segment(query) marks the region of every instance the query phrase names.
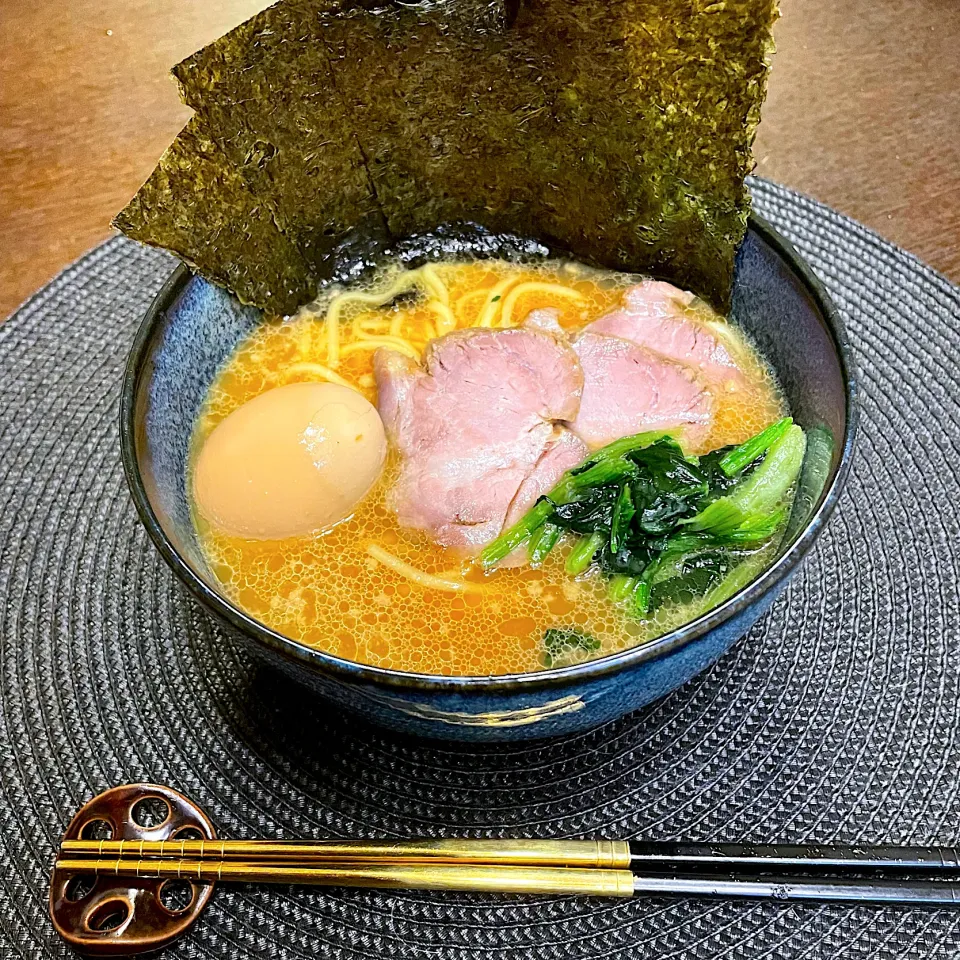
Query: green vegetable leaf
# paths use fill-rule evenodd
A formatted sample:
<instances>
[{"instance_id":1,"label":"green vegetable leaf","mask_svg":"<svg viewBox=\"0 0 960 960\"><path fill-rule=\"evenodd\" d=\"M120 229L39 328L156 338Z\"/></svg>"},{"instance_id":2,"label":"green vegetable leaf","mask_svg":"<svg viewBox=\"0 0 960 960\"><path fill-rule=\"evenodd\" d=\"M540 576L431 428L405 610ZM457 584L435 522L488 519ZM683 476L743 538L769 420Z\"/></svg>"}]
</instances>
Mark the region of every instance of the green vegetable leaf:
<instances>
[{"instance_id":1,"label":"green vegetable leaf","mask_svg":"<svg viewBox=\"0 0 960 960\"><path fill-rule=\"evenodd\" d=\"M649 579L642 578L638 581L632 597L634 610L639 616L645 616L650 612L651 592L651 583Z\"/></svg>"},{"instance_id":2,"label":"green vegetable leaf","mask_svg":"<svg viewBox=\"0 0 960 960\"><path fill-rule=\"evenodd\" d=\"M718 549L687 555L661 569L651 591L651 607L655 609L665 603L686 603L703 596L712 588L719 584L729 571L741 561L742 554Z\"/></svg>"},{"instance_id":3,"label":"green vegetable leaf","mask_svg":"<svg viewBox=\"0 0 960 960\"><path fill-rule=\"evenodd\" d=\"M610 528L610 550L614 553L619 550L628 530L630 523L636 512L630 486L624 483L620 488L613 510Z\"/></svg>"},{"instance_id":4,"label":"green vegetable leaf","mask_svg":"<svg viewBox=\"0 0 960 960\"><path fill-rule=\"evenodd\" d=\"M567 574L577 575L585 571L598 551L607 542L607 533L597 531L581 539L577 542L568 556L565 567Z\"/></svg>"},{"instance_id":5,"label":"green vegetable leaf","mask_svg":"<svg viewBox=\"0 0 960 960\"><path fill-rule=\"evenodd\" d=\"M823 424L807 431L807 441L802 470L799 479L789 522L784 537L789 540L797 531L807 523L816 507L828 479L835 451L835 441L832 431Z\"/></svg>"},{"instance_id":6,"label":"green vegetable leaf","mask_svg":"<svg viewBox=\"0 0 960 960\"><path fill-rule=\"evenodd\" d=\"M688 459L678 444L670 439L661 439L645 449L631 454L631 459L637 466L637 475L632 484L632 494L637 514L637 526L642 533L654 536L669 532L681 518L695 514L709 493L709 485L695 458Z\"/></svg>"},{"instance_id":7,"label":"green vegetable leaf","mask_svg":"<svg viewBox=\"0 0 960 960\"><path fill-rule=\"evenodd\" d=\"M543 639L544 652L543 661L545 666L550 667L554 666L557 661L579 650L592 653L600 648L600 641L593 637L575 628L569 627L550 628L545 631Z\"/></svg>"},{"instance_id":8,"label":"green vegetable leaf","mask_svg":"<svg viewBox=\"0 0 960 960\"><path fill-rule=\"evenodd\" d=\"M488 571L518 547L528 542L534 533L548 520L556 517L556 509L580 500L587 500L592 507L597 503L590 500L593 491L637 474L637 467L632 461L623 459L622 455L648 445L663 437L663 433L645 433L621 439L596 452L576 467L566 472L556 486L521 519L484 548L479 557L480 564Z\"/></svg>"},{"instance_id":9,"label":"green vegetable leaf","mask_svg":"<svg viewBox=\"0 0 960 960\"><path fill-rule=\"evenodd\" d=\"M487 569L493 567L517 548L525 544L530 538L552 515L555 506L548 500L542 498L524 517L484 548L479 557L480 564Z\"/></svg>"},{"instance_id":10,"label":"green vegetable leaf","mask_svg":"<svg viewBox=\"0 0 960 960\"><path fill-rule=\"evenodd\" d=\"M612 483L637 473L637 466L629 460L618 458L604 458L584 469L574 468L578 472L569 471L548 495L548 499L559 505L571 502L592 489Z\"/></svg>"},{"instance_id":11,"label":"green vegetable leaf","mask_svg":"<svg viewBox=\"0 0 960 960\"><path fill-rule=\"evenodd\" d=\"M558 542L563 532L562 528L551 522L546 522L531 539L529 545L529 554L531 565L539 566Z\"/></svg>"},{"instance_id":12,"label":"green vegetable leaf","mask_svg":"<svg viewBox=\"0 0 960 960\"><path fill-rule=\"evenodd\" d=\"M735 529L714 536L713 540L719 544L754 544L772 537L782 525L785 517L785 510L780 509L766 515L758 515L745 521Z\"/></svg>"},{"instance_id":13,"label":"green vegetable leaf","mask_svg":"<svg viewBox=\"0 0 960 960\"><path fill-rule=\"evenodd\" d=\"M631 596L639 582L638 578L619 574L612 577L608 586L608 595L612 601L620 603Z\"/></svg>"},{"instance_id":14,"label":"green vegetable leaf","mask_svg":"<svg viewBox=\"0 0 960 960\"><path fill-rule=\"evenodd\" d=\"M570 471L573 476L582 473L591 467L604 461L618 460L649 447L659 441L671 439L669 434L662 432L646 432L619 439L594 452L581 463Z\"/></svg>"},{"instance_id":15,"label":"green vegetable leaf","mask_svg":"<svg viewBox=\"0 0 960 960\"><path fill-rule=\"evenodd\" d=\"M481 554L481 562L489 566L529 539L531 561L538 564L552 550L564 529L579 535L564 566L574 576L584 573L595 559L602 572L610 577L609 596L638 616L647 617L659 604L678 597L695 598L737 582L731 573L755 550L785 526L784 498L796 480L804 459L806 441L802 430L786 417L744 444L698 458L688 457L674 439L652 433L624 439L597 452L565 475L547 497ZM737 470L733 478L722 467Z\"/></svg>"},{"instance_id":16,"label":"green vegetable leaf","mask_svg":"<svg viewBox=\"0 0 960 960\"><path fill-rule=\"evenodd\" d=\"M555 508L553 520L557 525L580 534L589 534L599 530L611 530L620 487L612 484L587 490L581 497L569 503L559 504Z\"/></svg>"},{"instance_id":17,"label":"green vegetable leaf","mask_svg":"<svg viewBox=\"0 0 960 960\"><path fill-rule=\"evenodd\" d=\"M728 498L720 498L708 504L699 514L687 520L681 520L679 524L691 532L708 531L715 533L722 533L726 531L736 529L745 519L743 512L737 505Z\"/></svg>"},{"instance_id":18,"label":"green vegetable leaf","mask_svg":"<svg viewBox=\"0 0 960 960\"><path fill-rule=\"evenodd\" d=\"M680 525L691 531L708 531L721 532L738 525L735 518L740 517L740 523L750 518L766 516L777 507L796 480L802 467L806 443L801 427L790 424L787 429L768 449L764 460L751 474L731 488L725 496L710 503L703 511L692 518L680 521Z\"/></svg>"},{"instance_id":19,"label":"green vegetable leaf","mask_svg":"<svg viewBox=\"0 0 960 960\"><path fill-rule=\"evenodd\" d=\"M639 577L654 558L659 549L658 540L645 537L632 531L625 542L621 544L618 550L604 549L598 556L600 567L605 573L633 577Z\"/></svg>"},{"instance_id":20,"label":"green vegetable leaf","mask_svg":"<svg viewBox=\"0 0 960 960\"><path fill-rule=\"evenodd\" d=\"M792 417L785 417L771 425L739 446L734 448L725 454L719 461L719 468L729 477L734 477L744 470L748 465L763 455L782 438L793 423Z\"/></svg>"}]
</instances>

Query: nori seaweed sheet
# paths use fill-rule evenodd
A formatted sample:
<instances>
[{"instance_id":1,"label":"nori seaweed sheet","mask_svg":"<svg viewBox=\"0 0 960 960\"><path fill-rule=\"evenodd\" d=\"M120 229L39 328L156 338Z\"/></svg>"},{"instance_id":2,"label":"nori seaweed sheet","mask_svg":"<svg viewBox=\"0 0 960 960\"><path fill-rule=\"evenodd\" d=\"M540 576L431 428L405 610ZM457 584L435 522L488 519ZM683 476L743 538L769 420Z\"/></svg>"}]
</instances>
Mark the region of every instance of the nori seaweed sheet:
<instances>
[{"instance_id":1,"label":"nori seaweed sheet","mask_svg":"<svg viewBox=\"0 0 960 960\"><path fill-rule=\"evenodd\" d=\"M384 219L368 174L366 163L340 97L330 93L335 84L326 47L317 41L311 28L318 4L314 2L285 5L283 31L265 15L278 12L272 7L254 23L245 24L245 43L222 52L227 59L205 60L202 71L192 70L188 61L174 69L184 101L195 109L206 130L244 179L252 193L261 198L271 210L280 229L296 245L315 274L323 276L325 264L352 233L387 235ZM305 76L311 78L308 91L299 80Z\"/></svg>"},{"instance_id":2,"label":"nori seaweed sheet","mask_svg":"<svg viewBox=\"0 0 960 960\"><path fill-rule=\"evenodd\" d=\"M308 264L307 286L328 275L340 244L354 234L408 236L448 222L473 221L491 229L535 237L591 263L661 276L702 295L724 311L728 307L735 251L745 231L749 203L743 180L752 165L751 147L765 86L776 0L528 0L520 5L479 0L444 0L412 6L329 0L284 0L174 68L184 100L196 109L205 130L302 256L294 271ZM259 304L275 312L279 305L270 297ZM147 195L147 206L171 200ZM249 270L262 269L251 257Z\"/></svg>"},{"instance_id":3,"label":"nori seaweed sheet","mask_svg":"<svg viewBox=\"0 0 960 960\"><path fill-rule=\"evenodd\" d=\"M271 212L249 189L237 170L227 163L214 142L204 132L198 119L193 117L165 153L153 174L127 207L116 217L115 224L127 235L142 242L169 249L208 279L235 292L244 303L265 306L278 313L290 313L313 296L315 289L310 270L296 246L279 230Z\"/></svg>"},{"instance_id":4,"label":"nori seaweed sheet","mask_svg":"<svg viewBox=\"0 0 960 960\"><path fill-rule=\"evenodd\" d=\"M349 102L339 95L328 42L332 13L351 24L367 18L369 4L288 0L253 17L230 36L230 42L217 43L173 68L185 102L196 110L209 133L246 180L252 192L268 205L282 231L296 243L320 280L330 276L347 251L397 237L389 230L360 138L353 133ZM443 0L428 8L435 24L474 39L503 29L515 11L505 0ZM388 19L379 11L369 15L376 23ZM306 93L303 78L312 78Z\"/></svg>"}]
</instances>

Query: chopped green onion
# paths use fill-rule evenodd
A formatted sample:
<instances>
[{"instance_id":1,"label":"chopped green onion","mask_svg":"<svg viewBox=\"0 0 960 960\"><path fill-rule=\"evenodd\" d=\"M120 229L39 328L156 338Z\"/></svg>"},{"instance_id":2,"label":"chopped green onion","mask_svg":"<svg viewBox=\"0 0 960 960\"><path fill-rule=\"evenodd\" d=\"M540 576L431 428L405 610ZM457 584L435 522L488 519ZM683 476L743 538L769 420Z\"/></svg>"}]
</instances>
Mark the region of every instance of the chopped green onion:
<instances>
[{"instance_id":1,"label":"chopped green onion","mask_svg":"<svg viewBox=\"0 0 960 960\"><path fill-rule=\"evenodd\" d=\"M735 476L756 459L768 451L771 446L781 439L793 423L792 418L786 417L769 426L758 434L731 450L719 460L719 467L729 477Z\"/></svg>"},{"instance_id":2,"label":"chopped green onion","mask_svg":"<svg viewBox=\"0 0 960 960\"><path fill-rule=\"evenodd\" d=\"M586 570L596 553L603 545L607 539L605 533L595 532L588 536L580 539L568 556L565 567L567 573L574 575L580 574Z\"/></svg>"}]
</instances>

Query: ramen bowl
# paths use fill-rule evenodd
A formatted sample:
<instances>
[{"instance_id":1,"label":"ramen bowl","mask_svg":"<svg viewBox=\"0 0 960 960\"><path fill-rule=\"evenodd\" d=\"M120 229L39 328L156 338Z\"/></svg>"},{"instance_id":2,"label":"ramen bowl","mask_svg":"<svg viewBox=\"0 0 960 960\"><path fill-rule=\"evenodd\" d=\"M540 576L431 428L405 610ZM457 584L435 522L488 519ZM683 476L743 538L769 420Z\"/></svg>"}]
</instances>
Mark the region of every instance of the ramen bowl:
<instances>
[{"instance_id":1,"label":"ramen bowl","mask_svg":"<svg viewBox=\"0 0 960 960\"><path fill-rule=\"evenodd\" d=\"M783 590L824 527L835 506L850 466L856 429L856 391L848 343L841 321L825 290L790 244L760 218L753 217L738 255L731 316L743 328L776 371L794 420L812 437L787 531L774 562L755 580L720 606L652 641L580 664L515 675L453 677L402 672L350 661L291 640L254 619L233 603L205 562L191 516L186 479L191 432L206 394L220 366L262 320L261 314L180 266L154 301L137 332L124 377L121 402L121 444L123 463L136 509L158 550L192 595L251 652L332 703L376 723L406 733L444 739L495 741L556 737L594 727L636 709L676 689L716 660L762 616Z\"/></svg>"}]
</instances>

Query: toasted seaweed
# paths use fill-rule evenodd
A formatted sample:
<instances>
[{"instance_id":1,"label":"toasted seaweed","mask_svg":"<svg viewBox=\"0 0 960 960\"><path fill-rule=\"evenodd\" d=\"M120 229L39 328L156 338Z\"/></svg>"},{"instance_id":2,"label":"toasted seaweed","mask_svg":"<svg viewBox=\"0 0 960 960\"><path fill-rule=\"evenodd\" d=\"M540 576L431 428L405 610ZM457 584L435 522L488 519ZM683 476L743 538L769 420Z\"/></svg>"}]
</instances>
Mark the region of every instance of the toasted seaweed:
<instances>
[{"instance_id":1,"label":"toasted seaweed","mask_svg":"<svg viewBox=\"0 0 960 960\"><path fill-rule=\"evenodd\" d=\"M576 257L608 267L652 272L700 294L723 310L728 309L735 251L745 232L748 200L743 181L752 163L750 149L763 93L775 5L771 0L707 3L688 0L528 0L512 27L497 41L445 31L436 18L405 9L335 20L324 34L338 64L338 90L345 97L391 231L401 236L447 220L471 219L494 229L528 233L571 251ZM375 74L349 68L366 62L380 65Z\"/></svg>"},{"instance_id":2,"label":"toasted seaweed","mask_svg":"<svg viewBox=\"0 0 960 960\"><path fill-rule=\"evenodd\" d=\"M196 110L206 129L252 191L268 206L281 230L296 245L317 276L325 276L342 243L354 233L387 237L383 216L341 98L330 93L334 86L332 69L325 46L316 39L316 13L325 4L313 0L270 8L237 30L232 42L213 45L206 56L197 55L174 68L184 101ZM273 22L282 13L281 23Z\"/></svg>"},{"instance_id":3,"label":"toasted seaweed","mask_svg":"<svg viewBox=\"0 0 960 960\"><path fill-rule=\"evenodd\" d=\"M310 268L293 243L280 231L271 213L251 191L234 167L227 163L215 144L204 132L200 119L193 117L164 155L155 171L126 208L117 215L114 224L127 235L142 242L171 250L206 278L233 291L243 303L269 307L277 313L291 312L314 295L316 284Z\"/></svg>"},{"instance_id":4,"label":"toasted seaweed","mask_svg":"<svg viewBox=\"0 0 960 960\"><path fill-rule=\"evenodd\" d=\"M736 249L745 231L749 201L744 184L764 90L777 2L768 0L528 0L524 3L459 0L388 4L345 0L284 0L174 68L184 100L198 111L205 130L249 190L268 209L280 232L320 279L328 274L341 242L353 235L402 238L450 222L475 222L494 231L530 236L602 266L655 274L696 292L724 311L728 308ZM242 262L251 273L262 267L248 256ZM276 309L272 296L260 304Z\"/></svg>"},{"instance_id":5,"label":"toasted seaweed","mask_svg":"<svg viewBox=\"0 0 960 960\"><path fill-rule=\"evenodd\" d=\"M288 0L253 18L232 34L173 68L184 101L198 112L211 135L254 192L268 205L282 231L291 238L321 279L333 274L345 243L369 244L372 238L382 246L400 233L390 232L361 141L354 133L353 104L339 94L328 41L332 14L350 24L366 18L369 4ZM443 29L474 37L505 26L512 6L502 0L437 0L415 7L428 10ZM373 13L376 22L384 15Z\"/></svg>"}]
</instances>

